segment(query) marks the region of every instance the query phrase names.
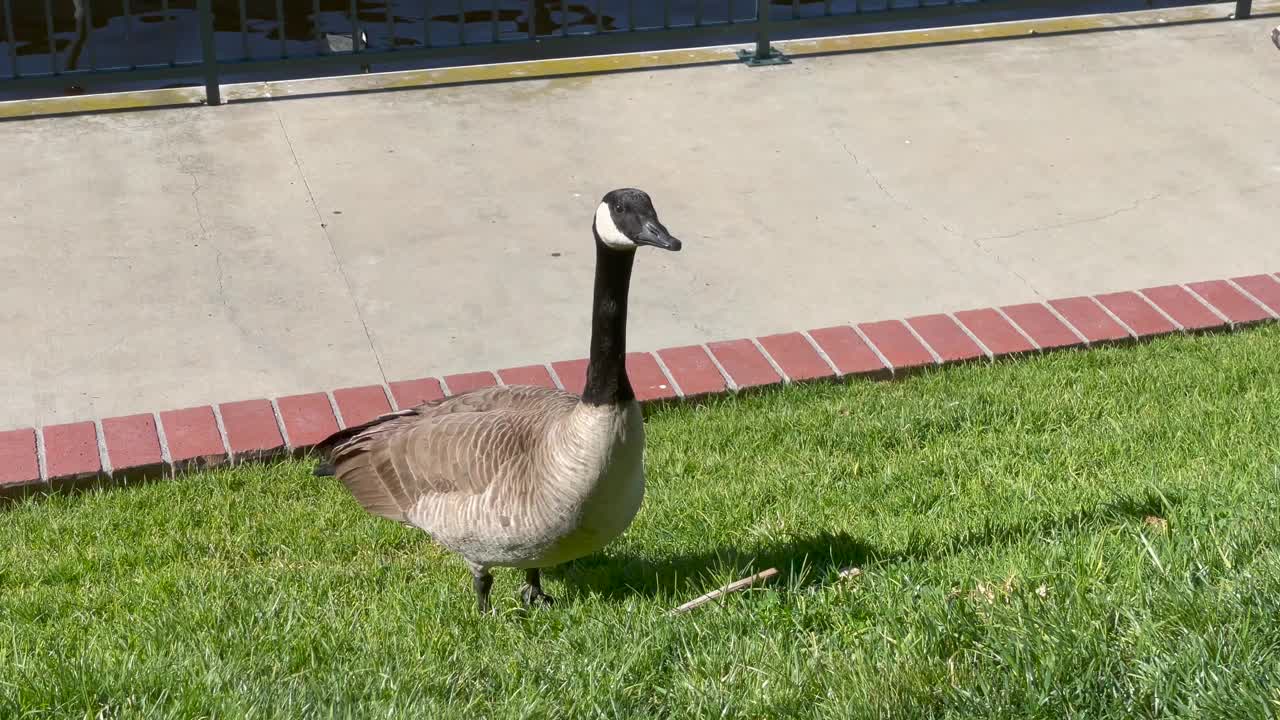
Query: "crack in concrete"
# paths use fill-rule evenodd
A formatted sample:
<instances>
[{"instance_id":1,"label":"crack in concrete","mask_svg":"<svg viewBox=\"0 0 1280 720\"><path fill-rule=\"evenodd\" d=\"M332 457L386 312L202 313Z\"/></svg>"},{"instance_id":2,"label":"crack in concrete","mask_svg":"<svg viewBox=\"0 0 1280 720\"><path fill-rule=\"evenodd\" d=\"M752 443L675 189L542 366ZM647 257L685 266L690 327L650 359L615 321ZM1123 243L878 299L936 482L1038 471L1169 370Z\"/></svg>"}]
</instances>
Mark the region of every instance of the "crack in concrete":
<instances>
[{"instance_id":1,"label":"crack in concrete","mask_svg":"<svg viewBox=\"0 0 1280 720\"><path fill-rule=\"evenodd\" d=\"M193 185L190 195L192 200L201 234L201 240L214 249L217 272L216 278L220 303L227 310L231 311L226 294L225 281L225 270L223 262L223 254L219 246L213 241L208 229L199 198L199 193L202 187L196 172L188 167L183 157L178 156L179 170L191 178Z\"/></svg>"},{"instance_id":2,"label":"crack in concrete","mask_svg":"<svg viewBox=\"0 0 1280 720\"><path fill-rule=\"evenodd\" d=\"M1100 215L1052 224L1035 226L1005 234L969 238L973 245L1015 276L1040 299L1045 299L1042 293L1020 273L1001 259L999 254L989 249L984 243L985 241L1015 238L1030 233L1076 226L1106 220L1135 210L1147 203L1162 197L1163 193L1157 192L1143 198L1139 198L1129 205Z\"/></svg>"},{"instance_id":3,"label":"crack in concrete","mask_svg":"<svg viewBox=\"0 0 1280 720\"><path fill-rule=\"evenodd\" d=\"M224 281L225 277L225 269L223 263L223 252L214 244L215 258L215 262L217 270L217 277L218 291L222 304L225 308L229 309Z\"/></svg>"},{"instance_id":4,"label":"crack in concrete","mask_svg":"<svg viewBox=\"0 0 1280 720\"><path fill-rule=\"evenodd\" d=\"M1011 233L996 235L991 235L975 238L974 242L1014 238L1030 233L1071 227L1106 220L1136 210L1143 205L1162 197L1163 193L1157 192L1143 198L1139 198L1127 206L1099 215L1057 223L1029 227Z\"/></svg>"},{"instance_id":5,"label":"crack in concrete","mask_svg":"<svg viewBox=\"0 0 1280 720\"><path fill-rule=\"evenodd\" d=\"M1241 85L1260 97L1276 105L1280 105L1280 99L1277 99L1269 95L1249 82L1241 81Z\"/></svg>"},{"instance_id":6,"label":"crack in concrete","mask_svg":"<svg viewBox=\"0 0 1280 720\"><path fill-rule=\"evenodd\" d=\"M1280 181L1273 181L1243 188L1239 192L1241 195L1254 193L1266 189L1280 185Z\"/></svg>"},{"instance_id":7,"label":"crack in concrete","mask_svg":"<svg viewBox=\"0 0 1280 720\"><path fill-rule=\"evenodd\" d=\"M355 314L364 331L369 348L375 360L381 380L384 385L388 383L388 379L369 327L356 298L352 284L335 246L309 183L302 168L298 157L280 113L273 108L274 113L295 164L296 169L307 193L322 232L328 244L335 263L346 287Z\"/></svg>"},{"instance_id":8,"label":"crack in concrete","mask_svg":"<svg viewBox=\"0 0 1280 720\"><path fill-rule=\"evenodd\" d=\"M908 203L900 199L887 189L875 173L864 163L858 157L839 136L832 130L833 136L852 160L877 186L891 201L908 211L917 214L919 218L927 224L935 223L932 219L925 214L916 210ZM1038 297L1044 299L1042 293L1020 273L1008 264L996 253L983 246L978 238L968 238L977 249L992 260L1000 267L1014 276L1034 294ZM937 225L950 235L961 240L966 239L965 235L955 230L942 221L937 221Z\"/></svg>"},{"instance_id":9,"label":"crack in concrete","mask_svg":"<svg viewBox=\"0 0 1280 720\"><path fill-rule=\"evenodd\" d=\"M854 162L877 186L885 196L895 203L907 209L911 209L908 204L900 200L884 186L878 177L870 169L866 164L862 163L858 157L839 136L835 134L833 129L833 135L847 154Z\"/></svg>"},{"instance_id":10,"label":"crack in concrete","mask_svg":"<svg viewBox=\"0 0 1280 720\"><path fill-rule=\"evenodd\" d=\"M999 266L1014 276L1037 297L1043 300L1047 298L1023 275L1006 262L999 254L986 247L979 238L968 238L975 248L991 259ZM964 235L955 232L943 224L943 228L947 230L960 239L965 239Z\"/></svg>"}]
</instances>

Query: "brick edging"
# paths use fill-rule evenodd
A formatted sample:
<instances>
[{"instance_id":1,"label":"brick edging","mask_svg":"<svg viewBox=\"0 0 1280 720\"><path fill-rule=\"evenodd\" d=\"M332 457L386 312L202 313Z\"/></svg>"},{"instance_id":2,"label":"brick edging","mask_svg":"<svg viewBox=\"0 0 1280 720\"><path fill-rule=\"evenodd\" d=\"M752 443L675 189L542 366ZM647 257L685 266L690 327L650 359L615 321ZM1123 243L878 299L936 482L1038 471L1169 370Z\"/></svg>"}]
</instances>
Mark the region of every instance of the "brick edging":
<instances>
[{"instance_id":1,"label":"brick edging","mask_svg":"<svg viewBox=\"0 0 1280 720\"><path fill-rule=\"evenodd\" d=\"M1230 329L1280 319L1280 272L961 311L845 325L629 353L625 363L638 398L645 403L701 398L787 383L855 377L889 378L926 368L1095 345L1143 340L1168 334ZM0 499L33 491L73 489L112 479L130 480L174 475L191 469L303 454L332 432L391 411L481 387L503 384L535 384L581 393L587 360L579 359L489 371L480 371L264 399L257 399L0 432Z\"/></svg>"}]
</instances>

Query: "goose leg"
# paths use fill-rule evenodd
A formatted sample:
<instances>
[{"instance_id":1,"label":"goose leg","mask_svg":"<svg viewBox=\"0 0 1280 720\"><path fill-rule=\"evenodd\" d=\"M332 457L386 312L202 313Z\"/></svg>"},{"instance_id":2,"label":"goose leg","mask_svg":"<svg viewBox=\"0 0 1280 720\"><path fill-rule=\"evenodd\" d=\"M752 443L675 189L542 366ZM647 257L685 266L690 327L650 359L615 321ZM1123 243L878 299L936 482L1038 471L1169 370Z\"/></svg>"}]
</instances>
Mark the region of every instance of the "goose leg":
<instances>
[{"instance_id":1,"label":"goose leg","mask_svg":"<svg viewBox=\"0 0 1280 720\"><path fill-rule=\"evenodd\" d=\"M544 606L549 606L554 602L553 598L543 592L540 581L540 570L535 568L526 570L525 579L526 583L521 593L521 597L523 602L526 607L535 605Z\"/></svg>"},{"instance_id":2,"label":"goose leg","mask_svg":"<svg viewBox=\"0 0 1280 720\"><path fill-rule=\"evenodd\" d=\"M473 569L473 588L476 594L478 609L481 614L490 612L490 603L489 598L491 589L493 582L493 577L487 570L481 569Z\"/></svg>"}]
</instances>

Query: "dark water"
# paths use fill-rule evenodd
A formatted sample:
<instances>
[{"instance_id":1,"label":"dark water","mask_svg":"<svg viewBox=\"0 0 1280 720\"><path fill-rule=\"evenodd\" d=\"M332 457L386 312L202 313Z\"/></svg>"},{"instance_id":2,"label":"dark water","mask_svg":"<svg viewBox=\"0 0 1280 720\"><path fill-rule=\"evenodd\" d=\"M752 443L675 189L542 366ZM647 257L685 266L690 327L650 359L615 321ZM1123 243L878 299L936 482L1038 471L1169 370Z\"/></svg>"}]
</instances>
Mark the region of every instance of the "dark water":
<instances>
[{"instance_id":1,"label":"dark water","mask_svg":"<svg viewBox=\"0 0 1280 720\"><path fill-rule=\"evenodd\" d=\"M528 40L531 26L538 36L608 32L747 20L755 17L755 0L530 0L213 0L218 58L225 60L263 59L324 54L333 46L327 35L345 36L347 43L357 23L366 36L370 50ZM0 0L0 99L83 91L68 79L67 88L35 91L7 89L3 78L52 72L198 62L200 42L195 0ZM949 4L951 0L830 0L831 13L859 17L858 30L871 31L1068 14L1063 5L983 13L981 0L956 0L973 8L975 14L905 22L894 20L891 9ZM778 21L778 37L787 36L784 20L822 15L829 6L822 0L772 0L771 17ZM1148 0L1091 0L1072 5L1069 14L1151 8ZM675 45L669 38L636 32L619 41L617 52ZM195 71L190 80L144 83L89 81L92 91L199 84ZM413 64L419 67L486 62L482 48L473 57ZM332 67L316 72L282 71L277 77L346 72ZM747 42L749 30L726 38L726 42ZM808 35L839 33L840 28L826 28ZM232 74L224 74L223 83L239 80ZM1159 6L1196 4L1180 0Z\"/></svg>"}]
</instances>

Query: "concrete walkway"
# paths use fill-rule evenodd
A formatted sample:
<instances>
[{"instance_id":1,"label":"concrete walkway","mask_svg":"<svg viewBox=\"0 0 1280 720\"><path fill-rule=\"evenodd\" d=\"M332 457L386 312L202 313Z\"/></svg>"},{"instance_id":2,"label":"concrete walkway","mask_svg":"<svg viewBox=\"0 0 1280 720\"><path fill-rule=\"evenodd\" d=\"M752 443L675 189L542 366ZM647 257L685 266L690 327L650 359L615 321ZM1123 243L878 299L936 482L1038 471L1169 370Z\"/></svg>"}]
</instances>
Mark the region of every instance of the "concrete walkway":
<instances>
[{"instance_id":1,"label":"concrete walkway","mask_svg":"<svg viewBox=\"0 0 1280 720\"><path fill-rule=\"evenodd\" d=\"M687 243L682 254L644 253L635 268L630 344L637 349L1147 285L1280 270L1280 59L1269 35L1275 18L796 59L793 65L759 70L733 64L622 74L11 122L0 124L0 163L7 177L0 203L0 429L577 357L586 353L592 259L590 215L602 192L626 184L650 190L664 222Z\"/></svg>"}]
</instances>

